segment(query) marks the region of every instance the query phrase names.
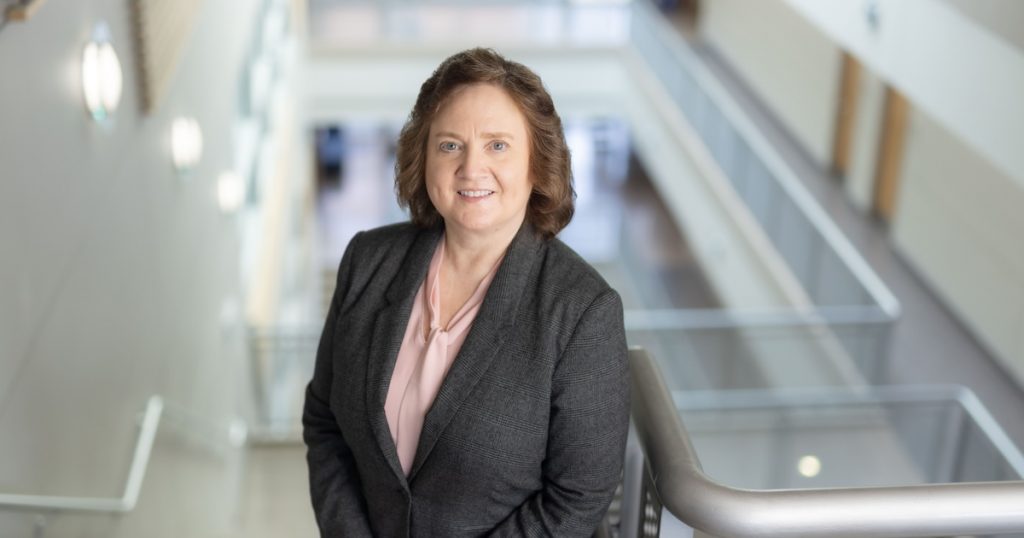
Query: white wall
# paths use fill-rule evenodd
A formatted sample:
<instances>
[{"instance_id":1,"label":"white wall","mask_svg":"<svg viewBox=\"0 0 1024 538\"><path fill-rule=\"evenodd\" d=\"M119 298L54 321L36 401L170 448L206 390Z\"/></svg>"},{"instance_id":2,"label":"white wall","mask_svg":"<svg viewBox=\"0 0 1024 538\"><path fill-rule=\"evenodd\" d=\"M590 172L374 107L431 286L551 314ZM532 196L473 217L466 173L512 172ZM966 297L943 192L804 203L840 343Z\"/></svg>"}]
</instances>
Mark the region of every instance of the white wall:
<instances>
[{"instance_id":1,"label":"white wall","mask_svg":"<svg viewBox=\"0 0 1024 538\"><path fill-rule=\"evenodd\" d=\"M830 164L838 98L841 64L841 51L833 42L786 4L777 0L714 0L701 3L700 33L730 64L820 165Z\"/></svg>"},{"instance_id":2,"label":"white wall","mask_svg":"<svg viewBox=\"0 0 1024 538\"><path fill-rule=\"evenodd\" d=\"M1024 190L987 160L925 113L914 110L909 119L897 213L892 226L893 239L910 262L997 357L1001 357L1024 382L1024 224Z\"/></svg>"},{"instance_id":3,"label":"white wall","mask_svg":"<svg viewBox=\"0 0 1024 538\"><path fill-rule=\"evenodd\" d=\"M100 496L120 496L137 431L136 419L148 396L157 393L216 422L238 414L237 399L240 389L238 332L223 332L219 321L224 301L238 300L236 225L218 211L214 181L218 173L232 165L232 133L242 54L247 49L259 1L205 1L163 106L153 116L140 115L128 2L117 0L47 2L28 23L9 23L0 32L0 254L0 492ZM78 71L82 48L100 18L109 23L124 72L124 96L112 126L95 125L83 108ZM205 143L203 163L185 180L176 176L170 164L169 131L171 119L178 114L194 115L202 125ZM8 529L10 513L0 512L0 535Z\"/></svg>"},{"instance_id":4,"label":"white wall","mask_svg":"<svg viewBox=\"0 0 1024 538\"><path fill-rule=\"evenodd\" d=\"M864 15L865 2L822 2L815 0L783 0L838 45L849 51L901 92L917 107L925 112L1024 188L1024 153L1019 149L1024 137L1024 61L1024 51L964 14L944 0L878 0L878 30L871 30Z\"/></svg>"}]
</instances>

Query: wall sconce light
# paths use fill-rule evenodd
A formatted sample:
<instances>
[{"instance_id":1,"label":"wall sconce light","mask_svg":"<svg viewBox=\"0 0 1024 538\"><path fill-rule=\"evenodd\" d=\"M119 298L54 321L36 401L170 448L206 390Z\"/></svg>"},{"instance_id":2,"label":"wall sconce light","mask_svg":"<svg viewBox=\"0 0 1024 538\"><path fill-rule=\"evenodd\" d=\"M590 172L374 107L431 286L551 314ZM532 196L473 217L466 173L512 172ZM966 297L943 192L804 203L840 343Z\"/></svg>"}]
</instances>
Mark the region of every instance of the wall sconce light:
<instances>
[{"instance_id":1,"label":"wall sconce light","mask_svg":"<svg viewBox=\"0 0 1024 538\"><path fill-rule=\"evenodd\" d=\"M193 117L178 117L172 122L171 133L172 160L175 168L179 173L186 173L195 167L201 159L203 147L202 133L199 124Z\"/></svg>"},{"instance_id":2,"label":"wall sconce light","mask_svg":"<svg viewBox=\"0 0 1024 538\"><path fill-rule=\"evenodd\" d=\"M244 183L239 175L233 171L228 170L221 173L217 181L217 187L218 201L222 212L226 214L233 214L240 208L245 199L246 191Z\"/></svg>"},{"instance_id":3,"label":"wall sconce light","mask_svg":"<svg viewBox=\"0 0 1024 538\"><path fill-rule=\"evenodd\" d=\"M82 81L85 103L92 117L97 121L102 121L110 117L118 106L122 92L123 79L120 62L110 40L110 29L105 23L101 22L95 26L92 39L85 47L82 58Z\"/></svg>"}]
</instances>

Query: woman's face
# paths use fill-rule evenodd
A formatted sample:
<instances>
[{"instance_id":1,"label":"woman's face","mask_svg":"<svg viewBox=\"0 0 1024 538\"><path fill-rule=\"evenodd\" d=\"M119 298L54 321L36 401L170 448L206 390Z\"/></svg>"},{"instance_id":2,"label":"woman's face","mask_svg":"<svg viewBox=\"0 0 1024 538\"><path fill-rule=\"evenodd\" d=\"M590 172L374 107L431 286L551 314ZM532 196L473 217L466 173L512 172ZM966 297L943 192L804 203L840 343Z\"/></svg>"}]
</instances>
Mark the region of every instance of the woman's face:
<instances>
[{"instance_id":1,"label":"woman's face","mask_svg":"<svg viewBox=\"0 0 1024 538\"><path fill-rule=\"evenodd\" d=\"M529 146L527 122L515 103L504 90L495 85L478 83L457 89L437 113L430 126L426 157L426 188L431 201L444 220L447 231L494 237L511 237L524 220L532 188L529 172Z\"/></svg>"}]
</instances>

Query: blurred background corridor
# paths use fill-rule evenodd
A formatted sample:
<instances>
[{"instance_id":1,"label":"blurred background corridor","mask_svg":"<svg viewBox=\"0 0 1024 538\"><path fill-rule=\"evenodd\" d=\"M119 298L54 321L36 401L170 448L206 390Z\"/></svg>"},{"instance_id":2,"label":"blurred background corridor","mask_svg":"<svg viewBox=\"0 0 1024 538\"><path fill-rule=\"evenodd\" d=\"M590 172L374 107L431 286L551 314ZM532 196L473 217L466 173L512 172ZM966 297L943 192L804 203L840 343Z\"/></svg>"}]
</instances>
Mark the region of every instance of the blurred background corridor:
<instances>
[{"instance_id":1,"label":"blurred background corridor","mask_svg":"<svg viewBox=\"0 0 1024 538\"><path fill-rule=\"evenodd\" d=\"M422 83L445 56L472 46L492 47L541 75L565 123L578 199L576 216L559 237L595 266L624 299L628 339L654 358L706 476L732 488L768 491L1024 480L1024 121L1024 2L1013 0L378 0L0 0L0 392L0 537L316 537L301 435L302 400L342 252L356 232L407 218L394 199L395 140ZM633 439L629 449L636 462L611 508L604 531L622 537L715 535L643 496L643 439Z\"/></svg>"}]
</instances>

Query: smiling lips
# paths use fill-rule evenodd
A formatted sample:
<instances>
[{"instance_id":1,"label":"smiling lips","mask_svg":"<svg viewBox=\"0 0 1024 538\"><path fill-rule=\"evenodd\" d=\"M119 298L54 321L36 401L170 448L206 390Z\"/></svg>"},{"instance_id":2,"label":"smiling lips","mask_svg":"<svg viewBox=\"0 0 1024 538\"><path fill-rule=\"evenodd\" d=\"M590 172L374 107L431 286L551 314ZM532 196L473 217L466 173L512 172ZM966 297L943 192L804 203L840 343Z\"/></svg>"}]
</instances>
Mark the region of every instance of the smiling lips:
<instances>
[{"instance_id":1,"label":"smiling lips","mask_svg":"<svg viewBox=\"0 0 1024 538\"><path fill-rule=\"evenodd\" d=\"M461 190L457 192L461 196L472 198L482 198L491 195L495 191L485 190Z\"/></svg>"}]
</instances>

